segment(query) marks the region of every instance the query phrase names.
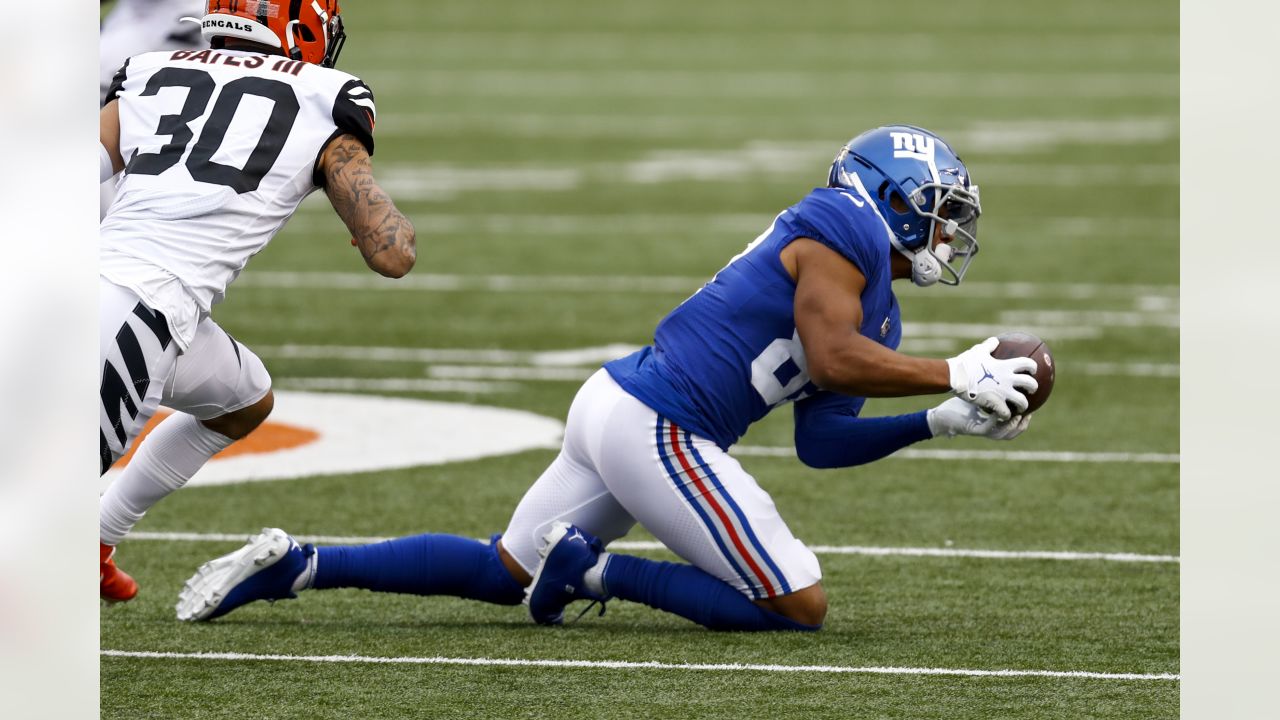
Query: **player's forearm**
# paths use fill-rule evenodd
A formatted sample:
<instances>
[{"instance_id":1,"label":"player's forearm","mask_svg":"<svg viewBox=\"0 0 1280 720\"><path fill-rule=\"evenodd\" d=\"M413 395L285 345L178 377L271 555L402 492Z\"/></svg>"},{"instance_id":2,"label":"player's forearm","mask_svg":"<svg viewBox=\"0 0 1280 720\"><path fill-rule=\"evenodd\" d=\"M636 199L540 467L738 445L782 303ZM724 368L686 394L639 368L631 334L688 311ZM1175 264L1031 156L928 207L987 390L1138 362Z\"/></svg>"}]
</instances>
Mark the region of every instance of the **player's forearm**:
<instances>
[{"instance_id":1,"label":"player's forearm","mask_svg":"<svg viewBox=\"0 0 1280 720\"><path fill-rule=\"evenodd\" d=\"M860 335L851 335L837 345L810 353L808 359L809 377L821 388L843 394L864 397L895 397L934 394L949 391L951 387L949 367L945 360L915 357L896 352Z\"/></svg>"},{"instance_id":2,"label":"player's forearm","mask_svg":"<svg viewBox=\"0 0 1280 720\"><path fill-rule=\"evenodd\" d=\"M389 196L378 184L373 177L368 155L363 146L353 136L345 135L334 141L324 153L325 188L331 203L352 234L354 243L360 250L368 266L376 272L389 277L402 277L411 270L416 260L416 235L412 223L397 208Z\"/></svg>"},{"instance_id":3,"label":"player's forearm","mask_svg":"<svg viewBox=\"0 0 1280 720\"><path fill-rule=\"evenodd\" d=\"M849 467L874 462L912 444L932 437L925 410L907 415L862 418L846 414L828 412L805 414L797 414L795 441L797 456L806 466L822 469Z\"/></svg>"},{"instance_id":4,"label":"player's forearm","mask_svg":"<svg viewBox=\"0 0 1280 720\"><path fill-rule=\"evenodd\" d=\"M360 229L349 226L368 267L384 276L396 278L405 276L413 267L416 261L416 235L412 223L392 205L387 212Z\"/></svg>"}]
</instances>

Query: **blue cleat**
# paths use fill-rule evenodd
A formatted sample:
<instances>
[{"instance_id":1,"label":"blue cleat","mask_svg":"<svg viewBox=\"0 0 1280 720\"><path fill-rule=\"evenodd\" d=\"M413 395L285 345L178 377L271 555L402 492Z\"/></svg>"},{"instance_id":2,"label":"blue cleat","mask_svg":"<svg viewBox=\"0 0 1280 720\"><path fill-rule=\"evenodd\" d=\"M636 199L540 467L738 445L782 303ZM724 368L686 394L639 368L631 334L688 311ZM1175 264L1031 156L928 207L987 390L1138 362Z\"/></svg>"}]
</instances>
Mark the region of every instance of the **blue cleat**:
<instances>
[{"instance_id":1,"label":"blue cleat","mask_svg":"<svg viewBox=\"0 0 1280 720\"><path fill-rule=\"evenodd\" d=\"M241 549L203 564L185 584L175 608L179 621L201 621L214 619L254 600L273 600L297 598L292 588L294 582L307 568L309 558L316 552L311 543L300 547L283 529L267 528L247 542Z\"/></svg>"},{"instance_id":2,"label":"blue cleat","mask_svg":"<svg viewBox=\"0 0 1280 720\"><path fill-rule=\"evenodd\" d=\"M556 522L544 538L545 544L540 553L543 558L524 597L531 617L537 624L558 625L563 623L563 610L569 603L580 598L602 603L605 599L588 590L583 581L585 572L595 565L603 548L601 540L566 522Z\"/></svg>"}]
</instances>

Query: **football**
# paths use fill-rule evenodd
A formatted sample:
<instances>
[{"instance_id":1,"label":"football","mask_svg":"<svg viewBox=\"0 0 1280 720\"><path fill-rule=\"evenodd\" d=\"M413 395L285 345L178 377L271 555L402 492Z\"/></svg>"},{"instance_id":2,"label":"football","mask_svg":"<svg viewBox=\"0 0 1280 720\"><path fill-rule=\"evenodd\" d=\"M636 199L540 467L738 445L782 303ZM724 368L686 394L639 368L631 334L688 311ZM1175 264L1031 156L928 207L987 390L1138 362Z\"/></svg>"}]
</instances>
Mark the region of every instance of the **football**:
<instances>
[{"instance_id":1,"label":"football","mask_svg":"<svg viewBox=\"0 0 1280 720\"><path fill-rule=\"evenodd\" d=\"M1029 333L1019 332L1010 332L996 336L1000 343L991 355L997 359L1006 359L1018 357L1028 357L1036 360L1037 368L1033 375L1039 383L1037 391L1028 395L1029 404L1026 412L1034 412L1044 405L1053 389L1055 377L1055 368L1052 356L1048 347L1041 339Z\"/></svg>"}]
</instances>

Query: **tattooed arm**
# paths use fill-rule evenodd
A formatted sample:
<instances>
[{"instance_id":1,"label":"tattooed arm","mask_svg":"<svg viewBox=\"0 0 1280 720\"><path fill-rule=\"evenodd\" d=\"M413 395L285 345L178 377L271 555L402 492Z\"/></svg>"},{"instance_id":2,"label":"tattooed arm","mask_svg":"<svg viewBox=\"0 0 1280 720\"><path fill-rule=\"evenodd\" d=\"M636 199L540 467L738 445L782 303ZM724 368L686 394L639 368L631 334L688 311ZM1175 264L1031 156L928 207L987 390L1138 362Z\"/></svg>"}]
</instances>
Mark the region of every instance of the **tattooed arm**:
<instances>
[{"instance_id":1,"label":"tattooed arm","mask_svg":"<svg viewBox=\"0 0 1280 720\"><path fill-rule=\"evenodd\" d=\"M360 250L368 266L381 275L396 278L406 275L412 268L416 259L415 231L412 224L395 206L391 199L373 178L369 155L360 141L350 134L343 134L330 143L320 156L320 169L325 182L324 188L332 205L353 236L352 241Z\"/></svg>"}]
</instances>

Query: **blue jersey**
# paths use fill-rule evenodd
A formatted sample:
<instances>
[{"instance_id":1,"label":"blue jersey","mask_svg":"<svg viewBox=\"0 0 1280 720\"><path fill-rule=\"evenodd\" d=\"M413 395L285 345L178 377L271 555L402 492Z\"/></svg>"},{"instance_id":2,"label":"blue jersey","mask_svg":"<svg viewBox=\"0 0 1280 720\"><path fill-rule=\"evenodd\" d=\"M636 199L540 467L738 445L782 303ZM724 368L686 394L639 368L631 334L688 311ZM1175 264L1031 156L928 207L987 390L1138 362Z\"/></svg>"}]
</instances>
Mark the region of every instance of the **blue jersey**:
<instances>
[{"instance_id":1,"label":"blue jersey","mask_svg":"<svg viewBox=\"0 0 1280 720\"><path fill-rule=\"evenodd\" d=\"M844 188L819 188L780 214L769 228L697 292L665 317L656 328L653 344L604 366L621 387L669 420L728 449L754 423L778 405L815 395L830 395L811 383L794 319L795 284L780 260L780 252L796 238L805 237L823 243L854 264L867 279L861 295L863 318L859 333L894 350L902 339L899 307L891 288L889 231L869 198ZM861 398L850 405L854 415L861 408Z\"/></svg>"}]
</instances>

